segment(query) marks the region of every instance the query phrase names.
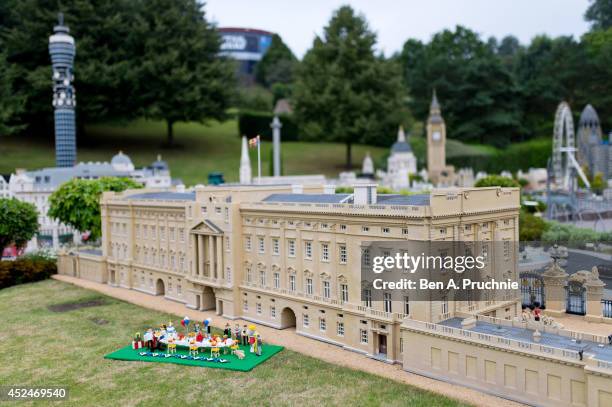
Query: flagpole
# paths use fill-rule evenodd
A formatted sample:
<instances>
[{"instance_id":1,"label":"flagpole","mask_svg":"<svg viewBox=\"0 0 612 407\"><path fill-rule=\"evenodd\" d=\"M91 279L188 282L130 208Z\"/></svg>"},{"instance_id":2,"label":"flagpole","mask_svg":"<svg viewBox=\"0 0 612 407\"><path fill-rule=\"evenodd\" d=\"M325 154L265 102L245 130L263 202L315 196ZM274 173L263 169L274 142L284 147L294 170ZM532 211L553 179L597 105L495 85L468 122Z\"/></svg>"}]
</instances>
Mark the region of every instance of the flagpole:
<instances>
[{"instance_id":1,"label":"flagpole","mask_svg":"<svg viewBox=\"0 0 612 407\"><path fill-rule=\"evenodd\" d=\"M257 139L258 158L258 184L261 184L261 163L260 144L260 137L258 134Z\"/></svg>"}]
</instances>

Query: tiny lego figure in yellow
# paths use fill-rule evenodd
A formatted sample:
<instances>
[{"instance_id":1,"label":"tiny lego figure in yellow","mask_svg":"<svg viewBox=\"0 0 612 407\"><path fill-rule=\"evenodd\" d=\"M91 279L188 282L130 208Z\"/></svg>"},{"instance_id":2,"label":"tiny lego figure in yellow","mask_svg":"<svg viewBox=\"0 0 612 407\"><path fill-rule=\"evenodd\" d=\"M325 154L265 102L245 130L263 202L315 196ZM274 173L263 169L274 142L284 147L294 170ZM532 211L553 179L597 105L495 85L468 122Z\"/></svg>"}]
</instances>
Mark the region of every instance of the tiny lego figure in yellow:
<instances>
[{"instance_id":1,"label":"tiny lego figure in yellow","mask_svg":"<svg viewBox=\"0 0 612 407\"><path fill-rule=\"evenodd\" d=\"M170 336L167 340L167 352L168 354L172 354L176 353L176 345L174 337Z\"/></svg>"},{"instance_id":2,"label":"tiny lego figure in yellow","mask_svg":"<svg viewBox=\"0 0 612 407\"><path fill-rule=\"evenodd\" d=\"M198 354L198 347L196 344L195 338L191 338L189 342L189 355L193 356L197 356Z\"/></svg>"}]
</instances>

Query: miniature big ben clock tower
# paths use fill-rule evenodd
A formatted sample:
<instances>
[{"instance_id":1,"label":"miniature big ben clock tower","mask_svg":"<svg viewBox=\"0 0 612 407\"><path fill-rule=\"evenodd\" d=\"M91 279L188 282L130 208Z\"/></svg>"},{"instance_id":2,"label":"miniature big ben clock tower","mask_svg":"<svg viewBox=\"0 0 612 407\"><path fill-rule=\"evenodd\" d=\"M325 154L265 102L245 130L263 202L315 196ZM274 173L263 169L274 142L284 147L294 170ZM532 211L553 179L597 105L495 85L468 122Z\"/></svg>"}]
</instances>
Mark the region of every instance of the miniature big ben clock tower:
<instances>
[{"instance_id":1,"label":"miniature big ben clock tower","mask_svg":"<svg viewBox=\"0 0 612 407\"><path fill-rule=\"evenodd\" d=\"M429 116L427 122L427 158L428 174L430 179L433 184L439 184L442 173L446 170L445 152L446 134L445 124L441 114L440 107L437 98L435 90L434 90L430 108Z\"/></svg>"}]
</instances>

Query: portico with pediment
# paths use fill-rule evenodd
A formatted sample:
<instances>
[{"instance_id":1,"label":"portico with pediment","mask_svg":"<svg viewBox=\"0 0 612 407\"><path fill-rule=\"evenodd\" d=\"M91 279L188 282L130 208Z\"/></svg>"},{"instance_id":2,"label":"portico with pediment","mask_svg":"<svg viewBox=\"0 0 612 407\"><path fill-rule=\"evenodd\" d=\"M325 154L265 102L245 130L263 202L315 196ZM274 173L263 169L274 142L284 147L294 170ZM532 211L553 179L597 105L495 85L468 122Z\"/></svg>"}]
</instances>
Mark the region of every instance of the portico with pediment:
<instances>
[{"instance_id":1,"label":"portico with pediment","mask_svg":"<svg viewBox=\"0 0 612 407\"><path fill-rule=\"evenodd\" d=\"M223 238L224 240L223 231L212 222L207 219L192 228L190 235L192 246L192 253L193 263L192 276L197 279L218 280L224 280Z\"/></svg>"}]
</instances>

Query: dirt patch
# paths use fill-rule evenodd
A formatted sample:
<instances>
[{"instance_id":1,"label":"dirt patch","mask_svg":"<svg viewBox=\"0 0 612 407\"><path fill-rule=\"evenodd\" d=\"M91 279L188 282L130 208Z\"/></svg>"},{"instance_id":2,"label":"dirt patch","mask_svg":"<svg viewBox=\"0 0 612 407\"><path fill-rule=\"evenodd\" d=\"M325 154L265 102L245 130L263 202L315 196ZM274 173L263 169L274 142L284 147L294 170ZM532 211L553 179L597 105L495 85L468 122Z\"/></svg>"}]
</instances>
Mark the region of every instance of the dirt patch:
<instances>
[{"instance_id":1,"label":"dirt patch","mask_svg":"<svg viewBox=\"0 0 612 407\"><path fill-rule=\"evenodd\" d=\"M106 301L101 298L100 299L84 300L76 302L55 304L51 305L47 307L50 311L59 313L71 311L83 308L87 308L92 307L101 306L106 304Z\"/></svg>"},{"instance_id":2,"label":"dirt patch","mask_svg":"<svg viewBox=\"0 0 612 407\"><path fill-rule=\"evenodd\" d=\"M97 325L105 325L109 323L109 321L105 319L101 318L94 317L89 319Z\"/></svg>"}]
</instances>

